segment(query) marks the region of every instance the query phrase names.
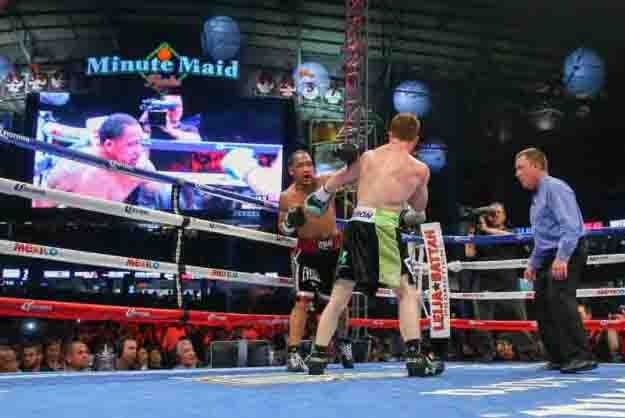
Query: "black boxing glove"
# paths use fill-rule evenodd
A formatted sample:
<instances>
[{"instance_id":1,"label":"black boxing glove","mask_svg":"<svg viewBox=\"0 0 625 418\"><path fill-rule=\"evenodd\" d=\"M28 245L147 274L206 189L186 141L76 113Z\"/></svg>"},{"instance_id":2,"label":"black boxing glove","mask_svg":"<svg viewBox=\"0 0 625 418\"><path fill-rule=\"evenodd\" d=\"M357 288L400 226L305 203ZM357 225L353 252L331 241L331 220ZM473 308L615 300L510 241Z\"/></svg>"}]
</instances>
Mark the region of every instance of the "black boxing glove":
<instances>
[{"instance_id":1,"label":"black boxing glove","mask_svg":"<svg viewBox=\"0 0 625 418\"><path fill-rule=\"evenodd\" d=\"M306 220L304 212L303 207L300 206L289 209L285 218L280 226L281 231L287 235L293 235L296 229L297 228L305 224Z\"/></svg>"},{"instance_id":2,"label":"black boxing glove","mask_svg":"<svg viewBox=\"0 0 625 418\"><path fill-rule=\"evenodd\" d=\"M400 213L400 229L413 229L422 224L426 221L426 216L424 211L418 212L411 208L405 208Z\"/></svg>"},{"instance_id":3,"label":"black boxing glove","mask_svg":"<svg viewBox=\"0 0 625 418\"><path fill-rule=\"evenodd\" d=\"M336 145L332 152L333 156L345 162L348 166L355 162L358 158L359 154L359 148L355 144L347 143L343 143Z\"/></svg>"}]
</instances>

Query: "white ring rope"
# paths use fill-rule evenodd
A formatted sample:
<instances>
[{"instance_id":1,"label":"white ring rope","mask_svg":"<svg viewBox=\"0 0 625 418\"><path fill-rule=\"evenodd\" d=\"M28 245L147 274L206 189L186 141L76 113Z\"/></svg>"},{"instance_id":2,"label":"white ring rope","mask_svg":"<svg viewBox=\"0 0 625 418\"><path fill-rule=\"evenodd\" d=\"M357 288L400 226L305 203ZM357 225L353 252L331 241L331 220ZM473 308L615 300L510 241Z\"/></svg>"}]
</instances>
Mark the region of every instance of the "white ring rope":
<instances>
[{"instance_id":1,"label":"white ring rope","mask_svg":"<svg viewBox=\"0 0 625 418\"><path fill-rule=\"evenodd\" d=\"M509 260L485 261L474 261L470 262L460 261L456 261L448 263L450 270L456 272L463 270L490 270L513 269L524 269L527 265L527 259L511 259ZM602 254L598 255L591 255L587 257L587 265L592 265L615 264L625 262L625 254Z\"/></svg>"},{"instance_id":2,"label":"white ring rope","mask_svg":"<svg viewBox=\"0 0 625 418\"><path fill-rule=\"evenodd\" d=\"M30 199L43 199L70 206L91 211L138 220L176 226L182 226L185 219L183 216L137 206L79 195L74 193L60 191L37 186L0 177L0 193L12 195ZM297 245L297 239L277 234L273 234L190 217L188 228L230 236L234 236L255 241L269 243L292 248ZM524 269L527 265L527 259L513 259L509 260L485 261L453 261L448 263L449 270L453 272L464 270ZM602 254L587 256L587 265L613 264L625 262L625 254ZM428 272L428 264L414 260L414 269Z\"/></svg>"},{"instance_id":3,"label":"white ring rope","mask_svg":"<svg viewBox=\"0 0 625 418\"><path fill-rule=\"evenodd\" d=\"M182 227L186 217L161 211L41 187L0 177L0 193L31 199L42 199L86 210L143 221ZM179 270L177 264L94 253L0 240L0 253L5 254L50 259L76 264L83 264L115 268L177 274ZM280 235L189 217L187 228L284 246L292 248L296 246L297 239ZM195 278L250 283L269 286L292 287L292 279L258 274L192 266L185 266L187 272ZM495 261L455 261L447 263L449 270L455 272L463 270L483 270L522 269L527 266L527 258ZM450 293L451 299L481 300L533 299L534 292L520 292ZM577 291L577 297L625 296L625 288L607 288L603 289L581 289ZM625 262L625 254L604 254L587 256L587 265L617 264ZM416 271L428 272L429 268L428 264L417 261L415 257L411 257ZM376 296L386 298L396 296L391 289L380 289Z\"/></svg>"},{"instance_id":4,"label":"white ring rope","mask_svg":"<svg viewBox=\"0 0 625 418\"><path fill-rule=\"evenodd\" d=\"M0 240L0 254L46 259L65 262L73 264L82 264L126 270L155 272L168 274L178 274L179 266L174 263L95 253L81 251L49 246L3 240ZM231 271L213 268L207 268L187 265L184 270L190 274L192 279L205 279L249 283L278 287L293 287L293 282L291 278L265 275L261 274Z\"/></svg>"},{"instance_id":5,"label":"white ring rope","mask_svg":"<svg viewBox=\"0 0 625 418\"><path fill-rule=\"evenodd\" d=\"M493 292L471 293L452 293L452 298L462 300L515 300L534 299L534 291L517 291L515 292ZM621 296L625 296L625 288L597 288L593 289L578 289L576 295L579 298L606 297Z\"/></svg>"},{"instance_id":6,"label":"white ring rope","mask_svg":"<svg viewBox=\"0 0 625 418\"><path fill-rule=\"evenodd\" d=\"M490 292L454 292L450 293L450 298L457 300L529 300L534 299L534 291L512 291ZM579 298L607 297L625 296L625 288L595 288L593 289L578 289L576 296ZM383 298L394 298L395 294L392 289L380 288L375 296ZM429 296L429 291L423 291L423 300Z\"/></svg>"},{"instance_id":7,"label":"white ring rope","mask_svg":"<svg viewBox=\"0 0 625 418\"><path fill-rule=\"evenodd\" d=\"M176 226L182 226L185 220L183 216L136 206L81 195L37 186L0 177L0 193L12 195L30 199L47 200L77 208L132 219L143 221ZM298 241L293 238L235 226L189 217L189 224L186 228L232 236L288 247L295 247Z\"/></svg>"},{"instance_id":8,"label":"white ring rope","mask_svg":"<svg viewBox=\"0 0 625 418\"><path fill-rule=\"evenodd\" d=\"M125 270L157 272L167 274L177 274L179 270L178 264L165 262L81 251L49 246L3 240L0 240L0 254L52 260L76 264L90 265ZM185 266L186 271L190 274L192 279L204 279L248 283L276 287L294 287L292 278L259 274L193 266ZM460 300L510 300L533 299L534 291L523 291L520 292L450 293L450 298ZM595 289L577 289L577 297L598 297L625 296L625 288L599 288ZM383 298L395 298L396 294L392 289L380 288L375 296ZM427 297L429 291L424 291L423 296Z\"/></svg>"}]
</instances>

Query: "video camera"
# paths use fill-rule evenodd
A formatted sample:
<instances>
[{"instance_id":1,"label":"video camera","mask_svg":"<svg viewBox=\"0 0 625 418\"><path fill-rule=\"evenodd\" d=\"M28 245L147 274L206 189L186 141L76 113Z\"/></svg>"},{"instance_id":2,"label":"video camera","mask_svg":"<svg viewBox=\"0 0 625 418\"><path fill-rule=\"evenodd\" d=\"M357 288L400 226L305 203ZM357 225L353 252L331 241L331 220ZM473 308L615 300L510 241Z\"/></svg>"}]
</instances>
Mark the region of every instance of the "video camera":
<instances>
[{"instance_id":1,"label":"video camera","mask_svg":"<svg viewBox=\"0 0 625 418\"><path fill-rule=\"evenodd\" d=\"M144 99L140 107L141 111L148 112L148 124L155 126L162 126L166 125L167 121L167 111L175 109L177 105L175 102L167 102L167 101L150 98L151 99Z\"/></svg>"},{"instance_id":2,"label":"video camera","mask_svg":"<svg viewBox=\"0 0 625 418\"><path fill-rule=\"evenodd\" d=\"M460 216L461 220L466 221L473 221L477 222L480 216L492 214L496 212L496 208L490 204L489 206L477 207L478 208L465 207L461 207Z\"/></svg>"}]
</instances>

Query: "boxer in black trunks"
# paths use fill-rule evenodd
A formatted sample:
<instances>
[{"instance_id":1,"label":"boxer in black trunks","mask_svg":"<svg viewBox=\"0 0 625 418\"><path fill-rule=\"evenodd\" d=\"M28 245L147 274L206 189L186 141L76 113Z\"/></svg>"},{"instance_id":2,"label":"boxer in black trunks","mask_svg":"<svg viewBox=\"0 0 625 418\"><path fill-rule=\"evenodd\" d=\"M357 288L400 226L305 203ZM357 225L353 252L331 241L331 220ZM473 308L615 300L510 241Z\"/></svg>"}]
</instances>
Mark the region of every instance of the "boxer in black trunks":
<instances>
[{"instance_id":1,"label":"boxer in black trunks","mask_svg":"<svg viewBox=\"0 0 625 418\"><path fill-rule=\"evenodd\" d=\"M292 250L292 272L296 288L296 300L290 316L289 327L287 371L306 371L306 366L300 354L300 344L304 335L308 314L308 308L313 300L328 299L332 288L341 244L341 236L336 227L336 216L334 200L331 201L327 212L322 217L310 217L304 214L303 207L305 197L318 188L328 177L316 177L312 159L306 151L301 150L293 153L288 162L288 170L294 181L280 196L279 230L282 234L298 237L298 246ZM347 336L347 317L345 308L341 320L342 329L337 335L337 344L344 367L353 368L352 346Z\"/></svg>"}]
</instances>

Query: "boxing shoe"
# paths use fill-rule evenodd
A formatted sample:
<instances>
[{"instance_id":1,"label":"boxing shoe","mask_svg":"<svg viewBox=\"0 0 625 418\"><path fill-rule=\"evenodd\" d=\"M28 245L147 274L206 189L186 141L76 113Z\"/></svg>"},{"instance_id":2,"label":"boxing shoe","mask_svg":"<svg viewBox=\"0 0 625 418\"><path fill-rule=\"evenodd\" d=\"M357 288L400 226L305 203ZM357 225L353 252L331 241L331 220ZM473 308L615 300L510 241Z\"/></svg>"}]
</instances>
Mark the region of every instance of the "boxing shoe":
<instances>
[{"instance_id":1,"label":"boxing shoe","mask_svg":"<svg viewBox=\"0 0 625 418\"><path fill-rule=\"evenodd\" d=\"M288 354L287 363L287 371L292 372L305 372L308 370L304 361L298 352L292 352Z\"/></svg>"},{"instance_id":2,"label":"boxing shoe","mask_svg":"<svg viewBox=\"0 0 625 418\"><path fill-rule=\"evenodd\" d=\"M571 374L583 371L587 371L595 369L599 366L596 361L588 359L575 359L561 366L560 372L566 374Z\"/></svg>"},{"instance_id":3,"label":"boxing shoe","mask_svg":"<svg viewBox=\"0 0 625 418\"><path fill-rule=\"evenodd\" d=\"M442 374L445 369L445 365L443 361L432 353L425 355L421 353L417 353L419 354L407 356L406 361L406 365L409 377L427 377L436 376Z\"/></svg>"},{"instance_id":4,"label":"boxing shoe","mask_svg":"<svg viewBox=\"0 0 625 418\"><path fill-rule=\"evenodd\" d=\"M306 365L308 368L308 375L323 375L328 363L327 356L326 354L313 352L307 357L306 361Z\"/></svg>"}]
</instances>

